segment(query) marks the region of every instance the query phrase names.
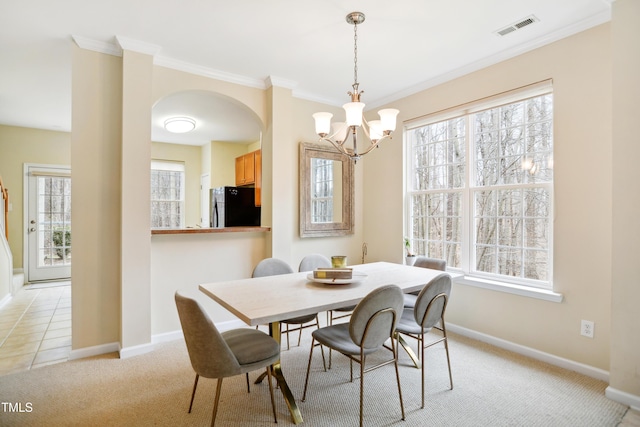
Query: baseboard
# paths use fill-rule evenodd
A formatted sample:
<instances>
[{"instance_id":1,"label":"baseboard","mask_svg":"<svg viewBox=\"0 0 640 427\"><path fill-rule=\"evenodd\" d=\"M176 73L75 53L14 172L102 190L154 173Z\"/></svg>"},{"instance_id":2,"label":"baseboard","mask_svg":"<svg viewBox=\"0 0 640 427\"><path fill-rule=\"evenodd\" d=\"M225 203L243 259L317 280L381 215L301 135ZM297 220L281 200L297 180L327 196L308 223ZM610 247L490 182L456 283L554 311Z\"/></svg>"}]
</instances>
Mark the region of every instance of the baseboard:
<instances>
[{"instance_id":1,"label":"baseboard","mask_svg":"<svg viewBox=\"0 0 640 427\"><path fill-rule=\"evenodd\" d=\"M166 333L153 335L151 343L124 348L120 348L120 344L116 342L112 343L72 350L69 356L69 360L82 359L80 358L91 357L114 352L118 352L121 359L127 358L147 353L154 350L156 344L174 341L179 339L183 339L183 334L182 330L179 330ZM217 323L216 326L221 333L228 330L248 326L239 319Z\"/></svg>"},{"instance_id":2,"label":"baseboard","mask_svg":"<svg viewBox=\"0 0 640 427\"><path fill-rule=\"evenodd\" d=\"M155 346L151 343L148 343L139 345L121 348L119 352L121 359L125 359L131 357L148 353L154 350Z\"/></svg>"},{"instance_id":3,"label":"baseboard","mask_svg":"<svg viewBox=\"0 0 640 427\"><path fill-rule=\"evenodd\" d=\"M563 358L531 348L475 331L449 323L447 323L447 330L452 332L490 344L522 355L573 371L577 372L602 381L609 382L609 372L604 370Z\"/></svg>"},{"instance_id":4,"label":"baseboard","mask_svg":"<svg viewBox=\"0 0 640 427\"><path fill-rule=\"evenodd\" d=\"M183 339L184 336L182 330L178 330L161 334L157 334L152 336L152 343L155 344L174 341L179 339ZM245 327L247 327L246 323L245 323L238 319L228 321L215 323L215 325L219 332L224 332L228 330Z\"/></svg>"},{"instance_id":5,"label":"baseboard","mask_svg":"<svg viewBox=\"0 0 640 427\"><path fill-rule=\"evenodd\" d=\"M174 331L166 333L154 335L152 337L152 344L156 344L174 341L183 338L183 335L182 330L176 330L178 331Z\"/></svg>"},{"instance_id":6,"label":"baseboard","mask_svg":"<svg viewBox=\"0 0 640 427\"><path fill-rule=\"evenodd\" d=\"M0 308L1 308L6 304L12 299L12 294L10 293L6 295L1 299L0 300Z\"/></svg>"},{"instance_id":7,"label":"baseboard","mask_svg":"<svg viewBox=\"0 0 640 427\"><path fill-rule=\"evenodd\" d=\"M118 342L111 343L105 344L73 350L71 351L69 356L69 360L73 360L96 356L113 352L117 352L121 349Z\"/></svg>"},{"instance_id":8,"label":"baseboard","mask_svg":"<svg viewBox=\"0 0 640 427\"><path fill-rule=\"evenodd\" d=\"M11 291L14 296L16 292L21 289L21 288L25 283L25 278L24 273L22 268L16 268L18 269L13 269L13 274L12 287Z\"/></svg>"},{"instance_id":9,"label":"baseboard","mask_svg":"<svg viewBox=\"0 0 640 427\"><path fill-rule=\"evenodd\" d=\"M632 409L636 411L640 411L640 396L635 395L618 390L610 386L605 389L605 396L610 399L617 402L622 404L629 405Z\"/></svg>"}]
</instances>

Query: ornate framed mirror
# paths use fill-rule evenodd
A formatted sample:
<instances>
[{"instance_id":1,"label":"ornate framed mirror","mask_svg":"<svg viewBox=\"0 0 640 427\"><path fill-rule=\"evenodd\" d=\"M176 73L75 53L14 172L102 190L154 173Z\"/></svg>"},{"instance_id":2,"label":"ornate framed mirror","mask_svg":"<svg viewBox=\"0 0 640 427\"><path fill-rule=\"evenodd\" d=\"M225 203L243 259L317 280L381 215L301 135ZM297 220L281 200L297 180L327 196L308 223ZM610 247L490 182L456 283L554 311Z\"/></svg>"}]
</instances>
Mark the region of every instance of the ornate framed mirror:
<instances>
[{"instance_id":1,"label":"ornate framed mirror","mask_svg":"<svg viewBox=\"0 0 640 427\"><path fill-rule=\"evenodd\" d=\"M347 157L336 151L333 146L301 142L300 147L299 185L300 191L300 237L309 237L341 236L354 233L354 220L353 197L354 190L353 173L353 162Z\"/></svg>"}]
</instances>

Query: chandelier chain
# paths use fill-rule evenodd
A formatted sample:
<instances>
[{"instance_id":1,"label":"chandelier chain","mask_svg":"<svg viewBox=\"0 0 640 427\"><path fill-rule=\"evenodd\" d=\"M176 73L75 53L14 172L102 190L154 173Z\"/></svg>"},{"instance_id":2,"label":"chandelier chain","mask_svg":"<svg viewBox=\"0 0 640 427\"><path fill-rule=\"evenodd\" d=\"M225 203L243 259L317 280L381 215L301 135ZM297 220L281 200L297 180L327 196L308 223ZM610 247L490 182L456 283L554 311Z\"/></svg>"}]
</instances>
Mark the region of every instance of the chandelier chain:
<instances>
[{"instance_id":1,"label":"chandelier chain","mask_svg":"<svg viewBox=\"0 0 640 427\"><path fill-rule=\"evenodd\" d=\"M357 46L357 24L358 23L354 24L354 84L357 85L358 83L358 72L357 55L358 51Z\"/></svg>"}]
</instances>

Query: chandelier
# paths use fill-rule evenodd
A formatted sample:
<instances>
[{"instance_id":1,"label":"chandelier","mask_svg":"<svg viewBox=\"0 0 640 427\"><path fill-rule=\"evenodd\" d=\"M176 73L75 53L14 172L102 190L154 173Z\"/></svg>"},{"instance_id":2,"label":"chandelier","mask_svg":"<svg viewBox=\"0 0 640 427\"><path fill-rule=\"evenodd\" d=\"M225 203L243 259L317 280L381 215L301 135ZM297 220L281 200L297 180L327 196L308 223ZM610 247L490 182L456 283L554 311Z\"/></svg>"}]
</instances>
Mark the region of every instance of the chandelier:
<instances>
[{"instance_id":1,"label":"chandelier","mask_svg":"<svg viewBox=\"0 0 640 427\"><path fill-rule=\"evenodd\" d=\"M355 162L375 148L385 139L389 138L396 127L396 117L399 111L395 109L383 109L378 112L380 119L368 121L363 117L364 103L360 102L360 96L364 91L359 91L357 57L357 26L365 21L365 15L360 12L351 12L346 17L346 21L354 27L354 76L353 91L347 92L352 101L343 105L346 116L346 122L337 122L331 123L332 114L327 112L319 112L312 115L315 120L315 129L321 140L331 143L340 153L349 157ZM364 150L359 152L357 147L359 127L363 130L369 144ZM345 144L351 135L351 146L349 147Z\"/></svg>"}]
</instances>

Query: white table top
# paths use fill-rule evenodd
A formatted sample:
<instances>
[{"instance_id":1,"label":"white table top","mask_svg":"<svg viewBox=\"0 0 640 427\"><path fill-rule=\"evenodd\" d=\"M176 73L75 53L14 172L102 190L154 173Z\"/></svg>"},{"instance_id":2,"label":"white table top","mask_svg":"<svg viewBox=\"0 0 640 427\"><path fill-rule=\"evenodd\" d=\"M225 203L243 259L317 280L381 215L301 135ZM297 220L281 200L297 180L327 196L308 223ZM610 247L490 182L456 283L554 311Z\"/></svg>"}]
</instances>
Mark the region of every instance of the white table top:
<instances>
[{"instance_id":1,"label":"white table top","mask_svg":"<svg viewBox=\"0 0 640 427\"><path fill-rule=\"evenodd\" d=\"M344 285L330 285L318 283L308 280L306 272L203 284L198 287L203 292L246 323L251 326L264 324L338 308L355 304L375 288L389 284L396 284L406 293L418 290L442 271L385 262L376 262L352 266L354 273L364 273L368 277L361 282Z\"/></svg>"}]
</instances>

